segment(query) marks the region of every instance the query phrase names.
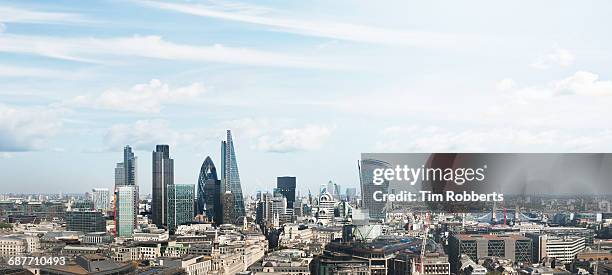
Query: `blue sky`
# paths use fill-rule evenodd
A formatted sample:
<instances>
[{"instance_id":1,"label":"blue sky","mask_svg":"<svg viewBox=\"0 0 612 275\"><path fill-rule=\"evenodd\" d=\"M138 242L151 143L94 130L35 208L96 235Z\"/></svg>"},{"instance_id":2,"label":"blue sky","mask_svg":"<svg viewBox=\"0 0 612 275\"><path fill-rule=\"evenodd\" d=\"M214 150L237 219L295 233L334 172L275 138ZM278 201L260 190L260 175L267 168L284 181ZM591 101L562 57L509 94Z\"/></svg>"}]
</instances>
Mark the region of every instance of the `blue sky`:
<instances>
[{"instance_id":1,"label":"blue sky","mask_svg":"<svg viewBox=\"0 0 612 275\"><path fill-rule=\"evenodd\" d=\"M0 187L2 192L85 192L94 187L112 187L114 164L122 159L120 150L126 143L133 146L139 159L139 184L146 194L150 192L151 153L156 143L170 144L175 164L176 183L195 183L201 163L208 154L218 163L221 141L227 128L233 130L243 187L247 193L274 188L276 176L295 175L302 193L332 179L345 187L358 187L356 162L362 152L610 152L612 148L612 82L609 1L514 1L502 4L489 1L389 1L384 3L369 1L57 1L50 2L0 1Z\"/></svg>"}]
</instances>

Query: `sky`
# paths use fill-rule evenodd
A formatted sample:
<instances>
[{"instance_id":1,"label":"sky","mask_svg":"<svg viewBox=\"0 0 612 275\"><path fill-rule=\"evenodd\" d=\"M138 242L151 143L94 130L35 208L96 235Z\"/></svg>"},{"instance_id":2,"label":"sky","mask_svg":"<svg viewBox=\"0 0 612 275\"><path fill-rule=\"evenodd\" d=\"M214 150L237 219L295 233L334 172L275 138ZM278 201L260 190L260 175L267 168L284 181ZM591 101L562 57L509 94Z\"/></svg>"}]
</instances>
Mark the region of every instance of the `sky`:
<instances>
[{"instance_id":1,"label":"sky","mask_svg":"<svg viewBox=\"0 0 612 275\"><path fill-rule=\"evenodd\" d=\"M274 188L277 176L295 175L302 195L331 180L345 187L358 187L357 161L363 152L612 152L612 38L609 34L611 1L511 1L505 4L488 1L371 1L353 0L323 1L0 1L0 193L67 193L86 192L95 187L113 187L115 163L122 160L122 147L128 144L135 148L138 159L138 181L142 193L151 193L151 154L156 144L169 144L175 163L175 183L196 183L202 161L209 154L218 167L221 141L229 128L233 133L243 190L247 194Z\"/></svg>"}]
</instances>

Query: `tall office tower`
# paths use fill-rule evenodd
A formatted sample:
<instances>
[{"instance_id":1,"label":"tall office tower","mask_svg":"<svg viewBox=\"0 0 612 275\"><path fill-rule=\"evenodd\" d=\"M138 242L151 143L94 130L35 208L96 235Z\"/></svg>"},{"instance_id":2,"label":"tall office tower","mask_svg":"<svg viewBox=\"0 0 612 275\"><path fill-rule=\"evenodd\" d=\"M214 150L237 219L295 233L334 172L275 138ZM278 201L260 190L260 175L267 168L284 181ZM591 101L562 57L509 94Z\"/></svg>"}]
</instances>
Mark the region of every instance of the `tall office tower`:
<instances>
[{"instance_id":1,"label":"tall office tower","mask_svg":"<svg viewBox=\"0 0 612 275\"><path fill-rule=\"evenodd\" d=\"M195 185L191 184L174 184L167 186L167 219L169 231L173 233L179 225L193 221L195 214L194 208L195 192Z\"/></svg>"},{"instance_id":2,"label":"tall office tower","mask_svg":"<svg viewBox=\"0 0 612 275\"><path fill-rule=\"evenodd\" d=\"M137 158L134 154L131 147L127 144L124 148L124 158L123 162L124 170L123 168L125 181L124 185L137 185Z\"/></svg>"},{"instance_id":3,"label":"tall office tower","mask_svg":"<svg viewBox=\"0 0 612 275\"><path fill-rule=\"evenodd\" d=\"M105 212L109 211L110 205L110 196L109 189L105 188L93 188L92 191L92 200L94 205L94 209L104 212Z\"/></svg>"},{"instance_id":4,"label":"tall office tower","mask_svg":"<svg viewBox=\"0 0 612 275\"><path fill-rule=\"evenodd\" d=\"M388 193L389 186L389 182L385 180L382 184L378 185L374 184L373 179L373 173L374 169L382 168L382 169L391 167L389 163L383 161L372 159L366 159L357 164L360 176L360 181L363 207L368 209L369 214L372 219L384 219L386 215L386 202L382 201L375 201L373 197L374 192L380 191L384 194Z\"/></svg>"},{"instance_id":5,"label":"tall office tower","mask_svg":"<svg viewBox=\"0 0 612 275\"><path fill-rule=\"evenodd\" d=\"M235 215L236 213L235 208L234 210L235 204L235 200L234 202L235 196L230 192L226 192L222 194L221 195L221 223L228 224L234 224L237 218Z\"/></svg>"},{"instance_id":6,"label":"tall office tower","mask_svg":"<svg viewBox=\"0 0 612 275\"><path fill-rule=\"evenodd\" d=\"M208 155L202 165L200 171L198 179L197 202L197 214L206 214L208 217L210 219L214 217L214 212L212 212L213 205L208 206L207 201L209 194L207 194L206 185L208 181L212 181L212 185L214 188L214 184L218 179L216 169L212 160ZM214 192L214 189L211 191ZM218 196L218 192L216 195Z\"/></svg>"},{"instance_id":7,"label":"tall office tower","mask_svg":"<svg viewBox=\"0 0 612 275\"><path fill-rule=\"evenodd\" d=\"M355 197L356 199L356 188L346 188L346 195L347 201L350 201L354 199Z\"/></svg>"},{"instance_id":8,"label":"tall office tower","mask_svg":"<svg viewBox=\"0 0 612 275\"><path fill-rule=\"evenodd\" d=\"M221 224L223 220L222 214L223 214L221 202L221 180L210 179L205 181L204 186L204 212L208 218L210 220L217 224Z\"/></svg>"},{"instance_id":9,"label":"tall office tower","mask_svg":"<svg viewBox=\"0 0 612 275\"><path fill-rule=\"evenodd\" d=\"M137 160L130 146L126 145L123 152L123 162L117 164L115 171L114 207L115 229L116 235L122 237L131 237L135 228L136 228L137 220L139 196L139 190L137 184L136 168Z\"/></svg>"},{"instance_id":10,"label":"tall office tower","mask_svg":"<svg viewBox=\"0 0 612 275\"><path fill-rule=\"evenodd\" d=\"M117 163L114 172L115 170L115 186L120 186L125 185L125 175L124 166L123 162L119 162L121 163Z\"/></svg>"},{"instance_id":11,"label":"tall office tower","mask_svg":"<svg viewBox=\"0 0 612 275\"><path fill-rule=\"evenodd\" d=\"M272 201L273 197L271 193L265 192L258 192L256 196L256 223L262 225L267 223L271 223L273 219L273 203Z\"/></svg>"},{"instance_id":12,"label":"tall office tower","mask_svg":"<svg viewBox=\"0 0 612 275\"><path fill-rule=\"evenodd\" d=\"M138 196L138 186L132 185L124 185L115 187L115 225L116 235L120 237L131 237L136 226L137 222Z\"/></svg>"},{"instance_id":13,"label":"tall office tower","mask_svg":"<svg viewBox=\"0 0 612 275\"><path fill-rule=\"evenodd\" d=\"M161 228L167 224L166 202L167 202L166 196L168 186L174 184L173 161L169 156L169 145L157 145L155 150L152 154L152 199L151 208L153 223L159 228Z\"/></svg>"},{"instance_id":14,"label":"tall office tower","mask_svg":"<svg viewBox=\"0 0 612 275\"><path fill-rule=\"evenodd\" d=\"M284 196L287 200L287 207L293 210L295 199L296 181L296 177L286 176L283 177L277 177L277 188L278 192Z\"/></svg>"},{"instance_id":15,"label":"tall office tower","mask_svg":"<svg viewBox=\"0 0 612 275\"><path fill-rule=\"evenodd\" d=\"M245 209L240 180L234 147L230 129L227 130L227 141L222 141L221 148L221 170L222 194L229 193L233 194L233 201L234 205L233 210L233 217L237 218L245 216Z\"/></svg>"}]
</instances>

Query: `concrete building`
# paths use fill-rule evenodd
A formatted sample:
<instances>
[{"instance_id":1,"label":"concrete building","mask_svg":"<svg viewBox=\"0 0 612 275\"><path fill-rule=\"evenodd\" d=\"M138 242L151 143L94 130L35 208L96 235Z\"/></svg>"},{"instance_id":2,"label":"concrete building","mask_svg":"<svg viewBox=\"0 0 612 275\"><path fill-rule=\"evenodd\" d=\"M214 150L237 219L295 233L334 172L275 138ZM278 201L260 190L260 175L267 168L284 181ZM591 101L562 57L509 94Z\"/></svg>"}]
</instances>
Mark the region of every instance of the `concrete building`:
<instances>
[{"instance_id":1,"label":"concrete building","mask_svg":"<svg viewBox=\"0 0 612 275\"><path fill-rule=\"evenodd\" d=\"M34 253L40 252L40 241L38 237L26 235L15 234L13 235L0 236L0 257L13 256L19 256L30 255Z\"/></svg>"},{"instance_id":2,"label":"concrete building","mask_svg":"<svg viewBox=\"0 0 612 275\"><path fill-rule=\"evenodd\" d=\"M475 262L484 257L499 257L509 259L516 262L525 263L530 263L532 259L532 244L531 239L518 235L500 235L484 234L476 235L458 234L452 235L449 239L449 261L451 265L451 271L457 273L461 266L461 256L466 255Z\"/></svg>"},{"instance_id":3,"label":"concrete building","mask_svg":"<svg viewBox=\"0 0 612 275\"><path fill-rule=\"evenodd\" d=\"M178 267L184 270L187 275L203 275L210 274L212 268L212 264L211 257L207 256L199 255L187 255L178 259L166 258L160 258L156 260L154 265L158 266L169 267Z\"/></svg>"}]
</instances>

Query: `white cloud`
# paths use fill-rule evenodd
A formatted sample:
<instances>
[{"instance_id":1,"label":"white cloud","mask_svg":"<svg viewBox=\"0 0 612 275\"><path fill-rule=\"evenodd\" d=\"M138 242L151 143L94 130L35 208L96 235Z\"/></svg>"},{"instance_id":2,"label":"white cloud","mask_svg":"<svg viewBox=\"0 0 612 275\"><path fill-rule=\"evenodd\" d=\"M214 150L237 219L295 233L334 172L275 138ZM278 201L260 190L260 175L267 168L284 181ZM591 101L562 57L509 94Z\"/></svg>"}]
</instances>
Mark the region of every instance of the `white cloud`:
<instances>
[{"instance_id":1,"label":"white cloud","mask_svg":"<svg viewBox=\"0 0 612 275\"><path fill-rule=\"evenodd\" d=\"M139 1L145 5L161 9L199 16L221 19L272 27L280 31L303 35L336 39L342 40L380 44L424 47L428 48L437 47L451 47L456 48L458 44L473 41L473 37L462 35L428 32L406 31L340 22L332 22L319 19L300 19L295 16L287 15L279 15L272 10L264 7L238 3L233 5L221 4L214 5L177 3L172 3L157 1Z\"/></svg>"},{"instance_id":2,"label":"white cloud","mask_svg":"<svg viewBox=\"0 0 612 275\"><path fill-rule=\"evenodd\" d=\"M536 130L511 128L489 128L462 130L453 130L429 126L425 127L415 126L394 126L382 130L378 141L375 145L375 149L384 152L526 152L557 152L561 150L571 152L599 152L604 148L612 149L612 131L599 129L595 135L591 132L586 135L580 132L564 131L553 129L540 129Z\"/></svg>"},{"instance_id":3,"label":"white cloud","mask_svg":"<svg viewBox=\"0 0 612 275\"><path fill-rule=\"evenodd\" d=\"M169 126L169 122L165 120L139 120L133 123L117 124L110 127L110 128L105 135L104 142L107 150L119 150L128 144L136 149L143 150L150 150L155 147L156 144L167 144L174 146L184 140L189 138L189 136L172 129Z\"/></svg>"},{"instance_id":4,"label":"white cloud","mask_svg":"<svg viewBox=\"0 0 612 275\"><path fill-rule=\"evenodd\" d=\"M123 61L119 58L125 56L149 58L168 60L175 60L199 62L213 62L265 66L314 68L334 67L326 65L307 56L294 56L273 52L262 51L246 48L229 47L218 44L210 46L197 46L170 42L163 39L159 36L141 36L110 38L77 38L15 35L3 33L0 37L0 52L31 54L54 58L81 62L98 63L119 63Z\"/></svg>"},{"instance_id":5,"label":"white cloud","mask_svg":"<svg viewBox=\"0 0 612 275\"><path fill-rule=\"evenodd\" d=\"M331 129L321 126L312 125L301 128L284 129L277 135L263 135L258 138L257 149L264 151L282 153L298 151L306 151L319 149L331 134Z\"/></svg>"},{"instance_id":6,"label":"white cloud","mask_svg":"<svg viewBox=\"0 0 612 275\"><path fill-rule=\"evenodd\" d=\"M67 104L77 106L83 106L96 108L129 112L154 113L160 112L164 104L175 104L188 103L200 97L206 90L203 84L199 83L194 83L188 86L171 89L168 84L164 83L157 79L153 79L149 83L134 85L130 90L110 89L97 96L77 96Z\"/></svg>"},{"instance_id":7,"label":"white cloud","mask_svg":"<svg viewBox=\"0 0 612 275\"><path fill-rule=\"evenodd\" d=\"M32 107L28 108L22 107L14 107L0 104L0 152L15 152L37 150L41 150L45 148L48 139L54 136L59 130L62 124L58 117L59 115L57 110L41 107Z\"/></svg>"},{"instance_id":8,"label":"white cloud","mask_svg":"<svg viewBox=\"0 0 612 275\"><path fill-rule=\"evenodd\" d=\"M25 9L16 7L4 6L0 6L0 19L4 22L36 23L76 23L85 22L84 18L78 14L70 13L52 12L38 11Z\"/></svg>"},{"instance_id":9,"label":"white cloud","mask_svg":"<svg viewBox=\"0 0 612 275\"><path fill-rule=\"evenodd\" d=\"M506 79L503 79L497 83L497 90L502 91L507 91L513 89L516 85L516 84L513 79L508 78L504 78Z\"/></svg>"},{"instance_id":10,"label":"white cloud","mask_svg":"<svg viewBox=\"0 0 612 275\"><path fill-rule=\"evenodd\" d=\"M526 102L534 100L545 100L553 97L573 95L586 97L593 96L612 96L612 81L599 79L599 75L590 72L582 71L578 71L572 75L563 79L550 82L547 86L540 87L536 86L529 86L517 88L515 84L504 91L520 102L526 103Z\"/></svg>"},{"instance_id":11,"label":"white cloud","mask_svg":"<svg viewBox=\"0 0 612 275\"><path fill-rule=\"evenodd\" d=\"M5 30L6 32L6 25L1 22L0 23L0 33L4 32Z\"/></svg>"},{"instance_id":12,"label":"white cloud","mask_svg":"<svg viewBox=\"0 0 612 275\"><path fill-rule=\"evenodd\" d=\"M554 51L538 58L535 62L531 64L531 67L538 69L548 69L554 66L567 67L571 66L574 62L575 58L573 54L569 50L558 48L557 47Z\"/></svg>"}]
</instances>

